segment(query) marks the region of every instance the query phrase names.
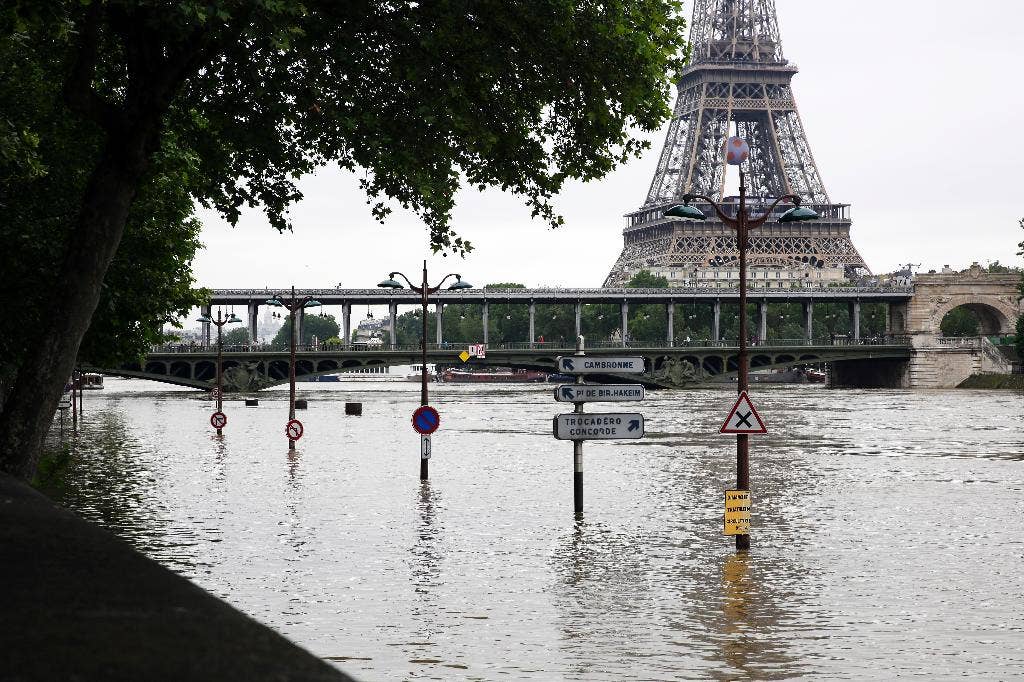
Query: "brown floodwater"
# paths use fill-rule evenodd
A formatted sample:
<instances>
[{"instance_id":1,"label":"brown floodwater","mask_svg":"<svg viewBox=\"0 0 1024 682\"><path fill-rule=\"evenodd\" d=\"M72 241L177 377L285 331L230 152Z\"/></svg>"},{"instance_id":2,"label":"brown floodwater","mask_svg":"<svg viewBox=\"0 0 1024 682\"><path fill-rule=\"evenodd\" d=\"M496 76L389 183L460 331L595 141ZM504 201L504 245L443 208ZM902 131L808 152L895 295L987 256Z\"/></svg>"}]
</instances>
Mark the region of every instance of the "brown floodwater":
<instances>
[{"instance_id":1,"label":"brown floodwater","mask_svg":"<svg viewBox=\"0 0 1024 682\"><path fill-rule=\"evenodd\" d=\"M735 396L727 389L650 393L645 403L624 408L647 415L645 441L589 443L585 446L585 517L579 522L572 515L572 446L551 437L551 417L572 408L554 403L550 386L436 386L431 399L442 415L427 484L418 480L419 441L409 422L420 397L416 383L305 384L299 392L311 401L298 450L290 454L284 436L287 391L266 392L255 409L228 400L226 434L218 440L208 423L212 404L206 396L138 381L107 380L107 389L86 394L85 419L66 472L48 488L60 502L126 539L138 549L361 680L584 680L956 678L1003 680L1024 676L1024 398L1001 392L830 391L816 386L755 387L754 400L772 433L752 441L753 550L738 556L722 533L723 491L735 482L735 440L716 434ZM363 402L363 417L345 417L345 401ZM588 411L622 411L623 406L590 405Z\"/></svg>"}]
</instances>

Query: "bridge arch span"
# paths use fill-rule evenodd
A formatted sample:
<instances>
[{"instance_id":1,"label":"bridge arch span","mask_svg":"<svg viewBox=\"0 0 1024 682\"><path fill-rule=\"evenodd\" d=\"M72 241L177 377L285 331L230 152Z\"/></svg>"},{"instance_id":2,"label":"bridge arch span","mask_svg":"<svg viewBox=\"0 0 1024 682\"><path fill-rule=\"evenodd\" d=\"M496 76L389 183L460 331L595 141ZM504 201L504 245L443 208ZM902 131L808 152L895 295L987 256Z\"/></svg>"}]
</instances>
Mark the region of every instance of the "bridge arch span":
<instances>
[{"instance_id":1,"label":"bridge arch span","mask_svg":"<svg viewBox=\"0 0 1024 682\"><path fill-rule=\"evenodd\" d=\"M937 333L941 333L941 324L948 314L960 308L964 308L974 313L981 327L980 333L985 336L1012 334L1019 314L1015 306L1011 306L997 298L989 297L978 298L970 296L955 296L945 303L938 306L931 321L931 326Z\"/></svg>"},{"instance_id":2,"label":"bridge arch span","mask_svg":"<svg viewBox=\"0 0 1024 682\"><path fill-rule=\"evenodd\" d=\"M965 307L974 312L982 325L982 332L987 335L1012 334L1018 317L1023 313L1019 289L1020 278L1019 274L1000 274L988 273L979 264L975 264L965 272L947 272L938 274L918 275L914 282L914 295L906 307L907 333L935 337L941 336L941 324L946 315L957 308ZM893 315L901 314L903 306L893 306ZM893 333L901 333L900 329L894 328Z\"/></svg>"}]
</instances>

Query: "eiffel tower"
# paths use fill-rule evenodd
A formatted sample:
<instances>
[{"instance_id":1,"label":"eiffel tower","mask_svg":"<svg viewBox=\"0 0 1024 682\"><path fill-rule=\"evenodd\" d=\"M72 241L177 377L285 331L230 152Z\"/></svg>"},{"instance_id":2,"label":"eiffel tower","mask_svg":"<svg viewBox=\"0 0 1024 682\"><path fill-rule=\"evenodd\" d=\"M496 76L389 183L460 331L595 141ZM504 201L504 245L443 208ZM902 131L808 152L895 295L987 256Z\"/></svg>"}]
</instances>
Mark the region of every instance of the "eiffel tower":
<instances>
[{"instance_id":1,"label":"eiffel tower","mask_svg":"<svg viewBox=\"0 0 1024 682\"><path fill-rule=\"evenodd\" d=\"M869 270L850 239L849 205L830 201L806 137L790 84L798 69L783 57L774 0L696 0L691 31L692 61L679 76L677 102L658 166L642 209L627 215L623 252L604 283L606 287L620 286L641 269L668 277L673 286L735 287L738 283L738 251L734 233L717 219L694 223L663 217L664 211L688 193L704 194L729 204L723 146L730 133L742 136L752 148L745 172L756 215L758 199L796 193L822 217L817 221L779 225L772 220L751 234L749 260L754 287L780 288L843 281Z\"/></svg>"}]
</instances>

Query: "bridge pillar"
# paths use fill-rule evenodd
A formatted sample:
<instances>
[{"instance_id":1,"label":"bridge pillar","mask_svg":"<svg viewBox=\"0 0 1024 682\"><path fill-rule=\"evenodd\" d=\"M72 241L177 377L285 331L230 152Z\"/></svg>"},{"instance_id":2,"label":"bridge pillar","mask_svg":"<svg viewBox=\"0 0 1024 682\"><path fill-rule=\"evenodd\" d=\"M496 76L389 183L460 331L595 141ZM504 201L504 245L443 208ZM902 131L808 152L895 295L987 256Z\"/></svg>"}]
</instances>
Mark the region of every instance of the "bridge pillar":
<instances>
[{"instance_id":1,"label":"bridge pillar","mask_svg":"<svg viewBox=\"0 0 1024 682\"><path fill-rule=\"evenodd\" d=\"M669 348L674 347L674 327L675 307L674 302L669 302L666 307L667 313L667 343Z\"/></svg>"},{"instance_id":2,"label":"bridge pillar","mask_svg":"<svg viewBox=\"0 0 1024 682\"><path fill-rule=\"evenodd\" d=\"M528 315L529 319L528 329L529 337L529 348L533 349L535 346L535 317L536 307L535 302L531 300L529 304L529 311Z\"/></svg>"},{"instance_id":3,"label":"bridge pillar","mask_svg":"<svg viewBox=\"0 0 1024 682\"><path fill-rule=\"evenodd\" d=\"M482 319L483 341L485 347L488 343L489 339L489 304L486 300L482 305Z\"/></svg>"},{"instance_id":4,"label":"bridge pillar","mask_svg":"<svg viewBox=\"0 0 1024 682\"><path fill-rule=\"evenodd\" d=\"M628 346L628 323L629 305L628 301L623 300L621 304L621 344L624 348Z\"/></svg>"},{"instance_id":5,"label":"bridge pillar","mask_svg":"<svg viewBox=\"0 0 1024 682\"><path fill-rule=\"evenodd\" d=\"M348 346L351 342L351 303L342 303L342 325L343 341L345 346Z\"/></svg>"},{"instance_id":6,"label":"bridge pillar","mask_svg":"<svg viewBox=\"0 0 1024 682\"><path fill-rule=\"evenodd\" d=\"M581 336L582 332L582 306L581 302L577 301L574 308L575 318L575 335L577 339Z\"/></svg>"},{"instance_id":7,"label":"bridge pillar","mask_svg":"<svg viewBox=\"0 0 1024 682\"><path fill-rule=\"evenodd\" d=\"M444 304L439 301L436 305L435 317L436 315L436 342L439 347L443 342L443 310Z\"/></svg>"},{"instance_id":8,"label":"bridge pillar","mask_svg":"<svg viewBox=\"0 0 1024 682\"><path fill-rule=\"evenodd\" d=\"M259 304L255 302L249 302L247 307L248 309L248 325L250 344L250 349L259 342L258 335L258 320Z\"/></svg>"},{"instance_id":9,"label":"bridge pillar","mask_svg":"<svg viewBox=\"0 0 1024 682\"><path fill-rule=\"evenodd\" d=\"M211 323L205 322L201 324L201 334L204 347L205 346L211 346ZM200 307L201 315L212 319L212 305L208 304Z\"/></svg>"},{"instance_id":10,"label":"bridge pillar","mask_svg":"<svg viewBox=\"0 0 1024 682\"><path fill-rule=\"evenodd\" d=\"M758 327L757 340L759 344L765 344L767 340L767 328L768 306L767 301L762 301L757 304L758 318Z\"/></svg>"},{"instance_id":11,"label":"bridge pillar","mask_svg":"<svg viewBox=\"0 0 1024 682\"><path fill-rule=\"evenodd\" d=\"M850 328L853 341L858 344L861 339L861 304L858 300L849 304L850 324Z\"/></svg>"},{"instance_id":12,"label":"bridge pillar","mask_svg":"<svg viewBox=\"0 0 1024 682\"><path fill-rule=\"evenodd\" d=\"M392 302L389 305L389 326L390 348L392 350L396 349L397 304L398 303ZM427 342L424 338L423 343Z\"/></svg>"},{"instance_id":13,"label":"bridge pillar","mask_svg":"<svg viewBox=\"0 0 1024 682\"><path fill-rule=\"evenodd\" d=\"M295 318L295 336L297 345L301 346L303 342L303 336L302 338L304 323L305 309L304 307L298 309L295 313L294 320Z\"/></svg>"},{"instance_id":14,"label":"bridge pillar","mask_svg":"<svg viewBox=\"0 0 1024 682\"><path fill-rule=\"evenodd\" d=\"M712 342L718 342L721 337L720 329L721 327L721 300L716 300L713 304L712 338Z\"/></svg>"},{"instance_id":15,"label":"bridge pillar","mask_svg":"<svg viewBox=\"0 0 1024 682\"><path fill-rule=\"evenodd\" d=\"M813 341L813 302L809 301L803 302L805 326L805 341L809 344Z\"/></svg>"}]
</instances>

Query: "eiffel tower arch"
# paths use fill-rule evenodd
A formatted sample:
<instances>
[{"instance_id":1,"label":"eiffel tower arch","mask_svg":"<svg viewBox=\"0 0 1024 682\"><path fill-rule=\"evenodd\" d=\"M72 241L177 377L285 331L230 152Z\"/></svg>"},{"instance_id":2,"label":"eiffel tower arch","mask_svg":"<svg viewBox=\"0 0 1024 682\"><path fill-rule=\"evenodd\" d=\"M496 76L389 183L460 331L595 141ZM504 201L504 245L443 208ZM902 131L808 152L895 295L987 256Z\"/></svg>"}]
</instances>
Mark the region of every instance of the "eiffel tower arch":
<instances>
[{"instance_id":1,"label":"eiffel tower arch","mask_svg":"<svg viewBox=\"0 0 1024 682\"><path fill-rule=\"evenodd\" d=\"M696 0L691 31L692 61L679 77L677 102L656 171L642 209L627 215L623 252L605 281L605 287L620 286L641 269L661 274L678 286L735 287L738 283L738 250L734 232L715 218L698 224L662 216L667 208L682 201L683 194L705 194L728 204L739 200L726 195L726 167L722 146L731 133L745 138L752 148L745 175L756 214L758 199L792 193L798 195L822 217L817 221L781 225L771 221L751 234L749 257L751 284L756 288L784 288L843 281L869 269L851 241L849 205L831 201L813 156L793 94L792 80L799 70L783 56L774 0Z\"/></svg>"}]
</instances>

